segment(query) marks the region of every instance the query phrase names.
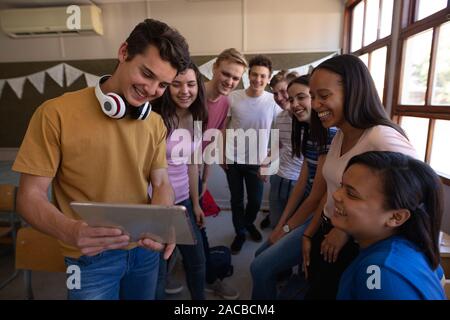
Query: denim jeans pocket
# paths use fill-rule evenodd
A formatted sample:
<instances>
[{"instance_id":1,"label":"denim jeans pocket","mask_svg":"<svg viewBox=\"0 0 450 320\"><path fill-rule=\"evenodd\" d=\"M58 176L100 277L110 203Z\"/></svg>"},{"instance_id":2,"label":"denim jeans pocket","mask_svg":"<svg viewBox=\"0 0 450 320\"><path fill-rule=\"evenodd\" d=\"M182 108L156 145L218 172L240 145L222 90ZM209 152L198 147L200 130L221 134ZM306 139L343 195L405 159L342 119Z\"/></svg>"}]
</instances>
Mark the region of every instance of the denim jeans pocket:
<instances>
[{"instance_id":1,"label":"denim jeans pocket","mask_svg":"<svg viewBox=\"0 0 450 320\"><path fill-rule=\"evenodd\" d=\"M94 263L103 257L106 251L105 251L93 256L87 256L85 255L81 256L77 259L78 258L65 257L65 261L67 265L77 265L81 267L85 267L90 265Z\"/></svg>"}]
</instances>

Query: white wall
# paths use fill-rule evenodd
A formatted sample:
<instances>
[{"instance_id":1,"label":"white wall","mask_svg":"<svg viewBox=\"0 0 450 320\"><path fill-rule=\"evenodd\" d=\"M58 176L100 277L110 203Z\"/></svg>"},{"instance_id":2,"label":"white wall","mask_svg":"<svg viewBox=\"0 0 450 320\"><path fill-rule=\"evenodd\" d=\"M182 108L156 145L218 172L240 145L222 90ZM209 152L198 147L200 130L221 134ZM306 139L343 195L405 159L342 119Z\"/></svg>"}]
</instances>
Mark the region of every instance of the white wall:
<instances>
[{"instance_id":1,"label":"white wall","mask_svg":"<svg viewBox=\"0 0 450 320\"><path fill-rule=\"evenodd\" d=\"M115 58L121 42L125 40L133 26L147 17L158 19L166 22L180 31L186 38L190 45L191 55L205 55L216 54L228 47L234 47L246 53L265 52L280 52L335 51L340 48L343 19L343 2L338 0L229 0L198 1L177 0L119 3L101 5L103 13L104 36L70 36L51 38L11 39L0 32L0 62L67 60Z\"/></svg>"}]
</instances>

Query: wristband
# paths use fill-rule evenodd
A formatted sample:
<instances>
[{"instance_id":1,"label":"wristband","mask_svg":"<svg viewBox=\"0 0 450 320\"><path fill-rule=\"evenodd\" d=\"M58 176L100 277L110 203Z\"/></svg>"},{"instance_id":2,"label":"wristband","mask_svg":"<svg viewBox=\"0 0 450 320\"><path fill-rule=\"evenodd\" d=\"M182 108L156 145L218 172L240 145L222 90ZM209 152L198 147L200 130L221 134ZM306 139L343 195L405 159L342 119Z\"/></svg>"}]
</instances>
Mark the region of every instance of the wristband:
<instances>
[{"instance_id":1,"label":"wristband","mask_svg":"<svg viewBox=\"0 0 450 320\"><path fill-rule=\"evenodd\" d=\"M308 235L304 234L303 233L303 237L307 238L311 240L312 240L312 237Z\"/></svg>"}]
</instances>

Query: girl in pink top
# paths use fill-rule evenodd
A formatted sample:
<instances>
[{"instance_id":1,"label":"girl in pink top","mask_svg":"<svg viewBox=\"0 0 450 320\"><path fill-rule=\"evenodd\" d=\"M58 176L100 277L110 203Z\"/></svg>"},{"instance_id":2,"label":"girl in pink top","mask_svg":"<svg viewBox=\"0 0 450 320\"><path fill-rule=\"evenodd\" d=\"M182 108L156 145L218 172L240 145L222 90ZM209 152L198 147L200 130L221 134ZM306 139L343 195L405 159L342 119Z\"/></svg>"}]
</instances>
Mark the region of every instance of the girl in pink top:
<instances>
[{"instance_id":1,"label":"girl in pink top","mask_svg":"<svg viewBox=\"0 0 450 320\"><path fill-rule=\"evenodd\" d=\"M167 128L167 146L166 153L167 157L169 178L175 193L175 204L185 206L192 223L195 237L197 241L196 245L177 245L183 257L183 263L186 275L186 280L192 299L197 300L204 300L205 270L205 258L200 228L204 228L204 214L199 204L198 183L198 168L194 161L197 152L201 152L201 139L194 139L194 132L201 132L202 127L194 130L195 120L206 124L207 116L205 104L205 92L200 73L195 65L191 63L186 70L177 76L163 96L161 102L154 105L154 110L160 114ZM166 271L166 260L160 259L160 271L157 292L157 299L164 299ZM151 197L151 185L148 193Z\"/></svg>"},{"instance_id":2,"label":"girl in pink top","mask_svg":"<svg viewBox=\"0 0 450 320\"><path fill-rule=\"evenodd\" d=\"M342 180L342 176L348 162L353 156L369 151L386 151L399 152L410 156L417 157L414 149L401 128L390 120L384 109L369 71L363 62L356 56L345 54L328 59L315 68L310 78L310 90L313 112L311 116L311 134L318 142L321 147L326 145L326 128L335 127L340 129L333 139L321 171L314 181L314 186L320 183L324 197L322 203L317 206L316 214L303 235L303 261L305 265L310 286L306 298L311 299L335 299L341 274L352 261L358 253L359 247L348 234L336 228L331 224L330 219L335 213L335 205L332 195L339 187Z\"/></svg>"}]
</instances>

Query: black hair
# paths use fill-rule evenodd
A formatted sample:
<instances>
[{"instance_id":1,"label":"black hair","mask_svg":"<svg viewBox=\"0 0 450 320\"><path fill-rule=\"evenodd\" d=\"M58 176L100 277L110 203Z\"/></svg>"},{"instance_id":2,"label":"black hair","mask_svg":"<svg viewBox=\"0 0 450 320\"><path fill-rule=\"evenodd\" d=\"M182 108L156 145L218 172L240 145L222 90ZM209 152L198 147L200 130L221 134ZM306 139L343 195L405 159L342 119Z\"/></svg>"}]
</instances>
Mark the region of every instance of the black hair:
<instances>
[{"instance_id":1,"label":"black hair","mask_svg":"<svg viewBox=\"0 0 450 320\"><path fill-rule=\"evenodd\" d=\"M385 210L406 209L410 211L410 218L398 228L397 233L415 244L427 256L434 270L440 263L439 242L439 235L443 211L443 189L440 179L430 166L423 162L401 153L393 152L371 151L353 157L348 163L346 169L355 164L364 165L381 176L381 183L384 196L384 206Z\"/></svg>"},{"instance_id":2,"label":"black hair","mask_svg":"<svg viewBox=\"0 0 450 320\"><path fill-rule=\"evenodd\" d=\"M326 69L340 76L344 94L343 109L345 119L353 128L365 129L380 125L392 127L404 136L407 137L402 128L390 120L383 106L370 73L365 64L356 56L349 54L344 54L335 56L321 63L313 70L312 74L321 69ZM313 110L311 114L311 133L315 140L322 146L327 143L327 130L323 128L316 112Z\"/></svg>"},{"instance_id":3,"label":"black hair","mask_svg":"<svg viewBox=\"0 0 450 320\"><path fill-rule=\"evenodd\" d=\"M272 64L271 60L267 57L263 55L257 55L250 59L249 63L249 72L253 66L262 66L268 68L269 72L269 78L272 73Z\"/></svg>"},{"instance_id":4,"label":"black hair","mask_svg":"<svg viewBox=\"0 0 450 320\"><path fill-rule=\"evenodd\" d=\"M306 150L307 141L310 135L310 125L306 122L302 122L298 121L296 117L292 115L292 130L291 135L292 157L301 157L301 154L305 154ZM309 87L309 75L303 75L290 81L287 88L288 89L294 84L300 84Z\"/></svg>"},{"instance_id":5,"label":"black hair","mask_svg":"<svg viewBox=\"0 0 450 320\"><path fill-rule=\"evenodd\" d=\"M163 22L152 19L145 19L144 21L135 26L135 27L126 40L127 46L127 61L133 59L135 55L144 53L147 49L149 45L154 45L159 51L162 60L169 62L179 73L185 70L190 60L188 44L185 39L180 33Z\"/></svg>"},{"instance_id":6,"label":"black hair","mask_svg":"<svg viewBox=\"0 0 450 320\"><path fill-rule=\"evenodd\" d=\"M203 125L203 129L206 127L208 115L207 114L205 88L202 75L194 63L190 62L185 70L191 69L195 72L197 85L198 85L198 93L194 102L190 105L188 110L192 115L194 121L202 121ZM170 89L167 89L161 98L159 98L157 102L153 103L153 110L160 114L163 120L169 134L178 127L179 120L176 111L177 105L173 100L170 93Z\"/></svg>"}]
</instances>

